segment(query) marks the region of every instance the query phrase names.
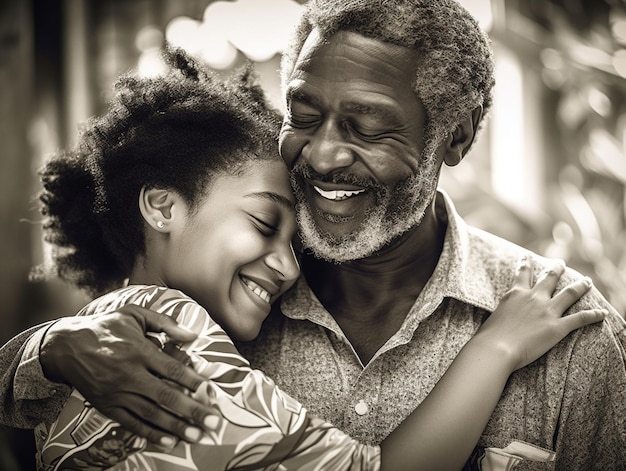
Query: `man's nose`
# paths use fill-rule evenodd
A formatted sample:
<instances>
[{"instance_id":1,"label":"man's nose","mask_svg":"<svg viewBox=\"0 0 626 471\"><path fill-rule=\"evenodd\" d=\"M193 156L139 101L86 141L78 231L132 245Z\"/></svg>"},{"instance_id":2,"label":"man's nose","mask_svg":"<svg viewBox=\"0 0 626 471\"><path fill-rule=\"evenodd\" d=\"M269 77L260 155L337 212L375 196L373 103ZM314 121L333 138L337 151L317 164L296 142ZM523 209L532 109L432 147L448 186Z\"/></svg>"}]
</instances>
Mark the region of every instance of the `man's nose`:
<instances>
[{"instance_id":1,"label":"man's nose","mask_svg":"<svg viewBox=\"0 0 626 471\"><path fill-rule=\"evenodd\" d=\"M323 123L305 146L303 150L303 156L315 171L323 175L328 174L337 169L348 167L354 163L355 157L348 141L349 136L348 131L339 124L329 120Z\"/></svg>"}]
</instances>

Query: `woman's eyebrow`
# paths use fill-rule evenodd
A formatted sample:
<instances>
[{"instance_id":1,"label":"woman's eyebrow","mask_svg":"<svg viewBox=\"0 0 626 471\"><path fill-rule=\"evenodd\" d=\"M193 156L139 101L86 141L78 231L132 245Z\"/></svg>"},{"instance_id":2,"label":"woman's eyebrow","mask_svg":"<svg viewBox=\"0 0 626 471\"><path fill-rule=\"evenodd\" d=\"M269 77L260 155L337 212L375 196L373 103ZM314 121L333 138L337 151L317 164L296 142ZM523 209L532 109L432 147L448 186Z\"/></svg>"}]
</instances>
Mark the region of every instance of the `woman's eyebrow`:
<instances>
[{"instance_id":1,"label":"woman's eyebrow","mask_svg":"<svg viewBox=\"0 0 626 471\"><path fill-rule=\"evenodd\" d=\"M257 198L258 199L268 200L278 204L286 209L291 212L295 212L295 205L293 201L289 199L284 196L274 192L268 191L262 192L257 192L246 194L245 197Z\"/></svg>"}]
</instances>

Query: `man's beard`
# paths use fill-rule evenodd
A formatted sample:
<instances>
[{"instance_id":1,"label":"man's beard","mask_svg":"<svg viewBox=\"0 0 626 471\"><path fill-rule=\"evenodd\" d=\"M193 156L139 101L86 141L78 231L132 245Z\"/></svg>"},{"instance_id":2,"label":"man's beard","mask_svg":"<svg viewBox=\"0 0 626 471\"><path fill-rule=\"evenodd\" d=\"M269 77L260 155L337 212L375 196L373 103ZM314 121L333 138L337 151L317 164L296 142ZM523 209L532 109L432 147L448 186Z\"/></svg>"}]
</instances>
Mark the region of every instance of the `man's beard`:
<instances>
[{"instance_id":1,"label":"man's beard","mask_svg":"<svg viewBox=\"0 0 626 471\"><path fill-rule=\"evenodd\" d=\"M291 180L297 200L297 217L300 237L305 249L309 249L316 257L332 262L339 263L366 258L376 253L393 240L412 228L420 224L436 190L438 169L431 149L427 148L423 153L417 172L388 188L371 179L359 179L344 171L338 171L328 175L323 175L316 173L308 163L297 164L291 171ZM373 203L367 211L360 227L348 234L338 236L322 231L315 222L311 208L306 199L306 181L311 179L336 183L343 183L364 188L373 196Z\"/></svg>"}]
</instances>

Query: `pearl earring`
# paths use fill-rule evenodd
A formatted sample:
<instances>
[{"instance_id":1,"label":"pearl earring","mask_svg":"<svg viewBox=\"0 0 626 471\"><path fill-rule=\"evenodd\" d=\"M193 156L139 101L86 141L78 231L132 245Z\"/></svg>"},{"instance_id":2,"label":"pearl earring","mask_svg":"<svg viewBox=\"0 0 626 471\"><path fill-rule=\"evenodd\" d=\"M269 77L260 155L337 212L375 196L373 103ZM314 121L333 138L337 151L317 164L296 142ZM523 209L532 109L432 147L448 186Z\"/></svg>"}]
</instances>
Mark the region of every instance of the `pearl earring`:
<instances>
[{"instance_id":1,"label":"pearl earring","mask_svg":"<svg viewBox=\"0 0 626 471\"><path fill-rule=\"evenodd\" d=\"M163 229L165 226L164 222L162 221L157 221L156 225L159 229Z\"/></svg>"}]
</instances>

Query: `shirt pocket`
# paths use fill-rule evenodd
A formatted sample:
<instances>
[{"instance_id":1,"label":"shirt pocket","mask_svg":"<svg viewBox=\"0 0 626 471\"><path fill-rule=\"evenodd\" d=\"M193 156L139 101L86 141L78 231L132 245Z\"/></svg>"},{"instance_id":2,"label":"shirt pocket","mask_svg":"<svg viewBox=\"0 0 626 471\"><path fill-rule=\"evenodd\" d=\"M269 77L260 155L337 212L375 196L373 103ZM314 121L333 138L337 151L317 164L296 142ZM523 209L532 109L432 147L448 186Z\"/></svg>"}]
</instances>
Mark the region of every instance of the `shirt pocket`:
<instances>
[{"instance_id":1,"label":"shirt pocket","mask_svg":"<svg viewBox=\"0 0 626 471\"><path fill-rule=\"evenodd\" d=\"M476 471L506 471L526 469L553 469L553 464L556 455L554 451L550 450L525 442L515 440L504 448L489 447L484 449L482 455L476 461Z\"/></svg>"}]
</instances>

